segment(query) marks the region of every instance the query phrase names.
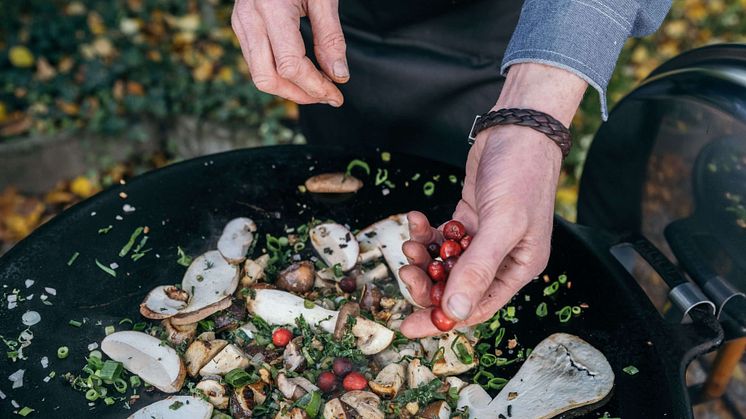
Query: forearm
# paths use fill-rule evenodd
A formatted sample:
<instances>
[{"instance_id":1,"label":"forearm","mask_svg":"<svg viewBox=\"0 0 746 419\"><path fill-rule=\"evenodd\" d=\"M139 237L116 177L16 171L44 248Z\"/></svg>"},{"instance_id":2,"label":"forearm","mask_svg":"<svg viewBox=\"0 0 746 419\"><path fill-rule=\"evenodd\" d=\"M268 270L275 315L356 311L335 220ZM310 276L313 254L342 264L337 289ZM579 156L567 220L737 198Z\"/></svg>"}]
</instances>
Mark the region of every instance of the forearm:
<instances>
[{"instance_id":1,"label":"forearm","mask_svg":"<svg viewBox=\"0 0 746 419\"><path fill-rule=\"evenodd\" d=\"M571 72L552 66L534 63L522 63L511 66L499 98L494 109L507 108L525 108L532 109L549 114L567 126L569 126L587 87L587 82Z\"/></svg>"}]
</instances>

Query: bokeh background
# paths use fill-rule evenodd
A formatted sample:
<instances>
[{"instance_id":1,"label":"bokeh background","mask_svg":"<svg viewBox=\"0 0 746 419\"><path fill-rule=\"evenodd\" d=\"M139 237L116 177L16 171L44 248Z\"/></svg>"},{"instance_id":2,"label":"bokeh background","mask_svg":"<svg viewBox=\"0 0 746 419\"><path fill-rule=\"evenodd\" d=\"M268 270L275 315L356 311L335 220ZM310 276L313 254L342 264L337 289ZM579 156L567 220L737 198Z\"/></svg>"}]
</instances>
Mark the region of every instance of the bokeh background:
<instances>
[{"instance_id":1,"label":"bokeh background","mask_svg":"<svg viewBox=\"0 0 746 419\"><path fill-rule=\"evenodd\" d=\"M235 148L305 141L297 129L297 106L258 91L249 83L248 70L230 26L231 0L92 0L70 1L38 0L0 0L0 255L35 228L69 206L121 180L173 162L203 154ZM612 106L661 63L687 49L719 42L746 42L746 0L676 0L660 31L645 38L627 41L609 87L609 101ZM586 154L600 121L597 92L590 88L572 127L576 144L564 167L556 203L557 211L568 219L574 220L578 181ZM697 417L734 418L717 401L697 408ZM736 371L735 399L746 400L743 366ZM690 371L693 380L701 379L704 371L696 365Z\"/></svg>"}]
</instances>

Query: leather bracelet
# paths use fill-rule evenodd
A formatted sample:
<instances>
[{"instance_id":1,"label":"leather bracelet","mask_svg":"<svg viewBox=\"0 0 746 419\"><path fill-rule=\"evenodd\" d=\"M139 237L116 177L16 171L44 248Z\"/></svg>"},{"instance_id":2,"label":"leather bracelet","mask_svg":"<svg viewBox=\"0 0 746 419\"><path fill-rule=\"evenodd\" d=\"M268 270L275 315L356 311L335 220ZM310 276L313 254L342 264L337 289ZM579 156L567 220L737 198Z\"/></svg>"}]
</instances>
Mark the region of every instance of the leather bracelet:
<instances>
[{"instance_id":1,"label":"leather bracelet","mask_svg":"<svg viewBox=\"0 0 746 419\"><path fill-rule=\"evenodd\" d=\"M477 134L486 129L498 125L516 125L529 127L544 134L550 139L558 145L562 153L563 159L569 154L572 144L570 131L560 122L548 114L538 111L530 109L508 108L504 108L496 111L492 111L476 117L472 126L469 137L469 144L473 144L476 138Z\"/></svg>"}]
</instances>

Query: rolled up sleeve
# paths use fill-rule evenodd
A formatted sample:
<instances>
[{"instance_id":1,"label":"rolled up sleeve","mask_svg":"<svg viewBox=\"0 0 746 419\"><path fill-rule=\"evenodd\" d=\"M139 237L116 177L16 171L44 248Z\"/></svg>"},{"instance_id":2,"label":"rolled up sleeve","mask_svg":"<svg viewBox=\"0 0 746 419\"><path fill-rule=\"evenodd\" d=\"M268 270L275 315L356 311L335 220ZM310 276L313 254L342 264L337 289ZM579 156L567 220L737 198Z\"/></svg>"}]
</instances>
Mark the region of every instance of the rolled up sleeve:
<instances>
[{"instance_id":1,"label":"rolled up sleeve","mask_svg":"<svg viewBox=\"0 0 746 419\"><path fill-rule=\"evenodd\" d=\"M671 0L529 0L524 2L519 21L505 54L501 68L502 74L506 74L512 64L530 62L540 63L568 70L581 77L598 91L601 99L602 118L606 120L608 113L606 97L606 90L621 50L626 40L631 36L641 36L654 32L660 25L671 5Z\"/></svg>"}]
</instances>

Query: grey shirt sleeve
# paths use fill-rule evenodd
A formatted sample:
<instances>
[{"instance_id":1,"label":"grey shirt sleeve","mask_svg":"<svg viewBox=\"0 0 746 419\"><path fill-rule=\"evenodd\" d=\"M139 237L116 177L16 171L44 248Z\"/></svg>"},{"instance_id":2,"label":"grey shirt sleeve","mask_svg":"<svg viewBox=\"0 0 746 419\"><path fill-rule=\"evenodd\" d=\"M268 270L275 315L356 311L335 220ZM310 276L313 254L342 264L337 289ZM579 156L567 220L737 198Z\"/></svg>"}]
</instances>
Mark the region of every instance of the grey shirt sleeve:
<instances>
[{"instance_id":1,"label":"grey shirt sleeve","mask_svg":"<svg viewBox=\"0 0 746 419\"><path fill-rule=\"evenodd\" d=\"M605 121L608 114L606 96L606 90L620 52L628 37L646 35L655 31L660 25L671 6L671 0L526 0L523 5L520 18L505 54L501 68L502 74L506 74L510 65L527 62L542 63L570 71L584 79L600 93L602 117Z\"/></svg>"}]
</instances>

